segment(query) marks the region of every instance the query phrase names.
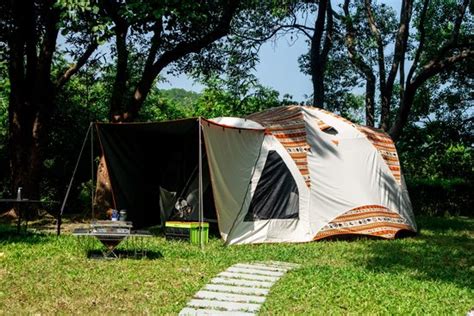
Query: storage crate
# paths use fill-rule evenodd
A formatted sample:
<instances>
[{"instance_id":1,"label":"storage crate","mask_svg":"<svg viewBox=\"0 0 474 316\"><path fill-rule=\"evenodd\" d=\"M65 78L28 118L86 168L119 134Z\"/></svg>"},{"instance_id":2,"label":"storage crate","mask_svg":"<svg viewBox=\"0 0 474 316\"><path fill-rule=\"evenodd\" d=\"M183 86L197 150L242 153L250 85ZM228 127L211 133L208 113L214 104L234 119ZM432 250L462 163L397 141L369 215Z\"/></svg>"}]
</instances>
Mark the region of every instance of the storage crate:
<instances>
[{"instance_id":1,"label":"storage crate","mask_svg":"<svg viewBox=\"0 0 474 316\"><path fill-rule=\"evenodd\" d=\"M200 223L196 222L168 221L165 225L165 235L167 239L184 239L188 240L193 244L200 244L202 238L203 243L208 243L209 223L205 222ZM202 231L200 235L200 230ZM201 230L200 228L201 224Z\"/></svg>"}]
</instances>

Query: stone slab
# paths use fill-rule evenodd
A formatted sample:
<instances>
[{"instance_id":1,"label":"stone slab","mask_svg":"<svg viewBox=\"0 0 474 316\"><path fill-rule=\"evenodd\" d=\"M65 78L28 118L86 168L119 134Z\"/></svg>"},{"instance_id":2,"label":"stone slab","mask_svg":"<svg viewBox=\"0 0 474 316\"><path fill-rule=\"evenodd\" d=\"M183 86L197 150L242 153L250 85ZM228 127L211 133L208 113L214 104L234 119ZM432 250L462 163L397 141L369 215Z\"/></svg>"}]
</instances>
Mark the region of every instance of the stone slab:
<instances>
[{"instance_id":1,"label":"stone slab","mask_svg":"<svg viewBox=\"0 0 474 316\"><path fill-rule=\"evenodd\" d=\"M204 288L205 290L216 291L224 293L234 293L238 294L257 295L263 296L268 294L269 290L268 289L249 287L244 287L228 285L212 284L207 284Z\"/></svg>"},{"instance_id":2,"label":"stone slab","mask_svg":"<svg viewBox=\"0 0 474 316\"><path fill-rule=\"evenodd\" d=\"M189 307L197 307L201 308L203 307L207 309L215 309L227 311L252 312L257 312L260 308L261 304L247 303L225 302L211 300L201 299L192 299L188 304Z\"/></svg>"},{"instance_id":3,"label":"stone slab","mask_svg":"<svg viewBox=\"0 0 474 316\"><path fill-rule=\"evenodd\" d=\"M233 278L238 279L252 280L270 282L275 282L280 278L278 277L274 277L245 273L229 272L225 271L218 274L219 277Z\"/></svg>"},{"instance_id":4,"label":"stone slab","mask_svg":"<svg viewBox=\"0 0 474 316\"><path fill-rule=\"evenodd\" d=\"M226 271L232 272L243 273L248 273L257 275L261 275L275 277L279 278L280 277L284 275L286 271L278 271L262 270L257 267L235 267L235 266L227 269Z\"/></svg>"},{"instance_id":5,"label":"stone slab","mask_svg":"<svg viewBox=\"0 0 474 316\"><path fill-rule=\"evenodd\" d=\"M225 278L216 277L211 280L211 283L216 284L222 284L233 285L251 287L266 288L270 288L273 284L273 282L254 281L246 280L235 279Z\"/></svg>"},{"instance_id":6,"label":"stone slab","mask_svg":"<svg viewBox=\"0 0 474 316\"><path fill-rule=\"evenodd\" d=\"M196 293L194 297L200 299L207 299L221 301L235 302L248 303L257 303L261 304L265 301L265 297L263 296L246 295L230 293L226 293L216 292L204 290L201 290Z\"/></svg>"},{"instance_id":7,"label":"stone slab","mask_svg":"<svg viewBox=\"0 0 474 316\"><path fill-rule=\"evenodd\" d=\"M187 315L189 316L193 315L202 316L206 315L219 316L251 316L255 315L254 313L242 312L231 311L231 312L227 311L223 311L210 309L200 309L188 307L185 307L178 315L183 316Z\"/></svg>"}]
</instances>

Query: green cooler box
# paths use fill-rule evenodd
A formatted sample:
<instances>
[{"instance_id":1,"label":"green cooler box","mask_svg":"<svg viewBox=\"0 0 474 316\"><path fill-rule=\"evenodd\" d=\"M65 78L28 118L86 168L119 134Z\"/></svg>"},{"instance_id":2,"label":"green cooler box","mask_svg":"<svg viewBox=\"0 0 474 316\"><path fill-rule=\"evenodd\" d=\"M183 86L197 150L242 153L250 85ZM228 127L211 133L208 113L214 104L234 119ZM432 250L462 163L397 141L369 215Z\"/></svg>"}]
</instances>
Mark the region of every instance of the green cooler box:
<instances>
[{"instance_id":1,"label":"green cooler box","mask_svg":"<svg viewBox=\"0 0 474 316\"><path fill-rule=\"evenodd\" d=\"M203 243L208 243L209 222L203 222L202 223L196 222L170 221L165 223L165 235L167 239L178 239L189 240L193 244L200 244L202 238ZM200 233L200 223L201 225L201 235Z\"/></svg>"}]
</instances>

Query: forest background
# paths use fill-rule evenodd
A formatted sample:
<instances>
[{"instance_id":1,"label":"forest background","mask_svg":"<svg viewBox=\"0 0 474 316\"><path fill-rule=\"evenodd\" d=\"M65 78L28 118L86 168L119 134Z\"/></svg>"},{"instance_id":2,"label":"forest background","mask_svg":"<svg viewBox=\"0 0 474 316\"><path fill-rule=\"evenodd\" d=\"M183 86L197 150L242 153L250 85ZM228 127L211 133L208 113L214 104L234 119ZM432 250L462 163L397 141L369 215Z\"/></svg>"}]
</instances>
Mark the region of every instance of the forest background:
<instances>
[{"instance_id":1,"label":"forest background","mask_svg":"<svg viewBox=\"0 0 474 316\"><path fill-rule=\"evenodd\" d=\"M59 201L63 199L86 132L91 122L159 121L190 117L242 116L271 107L290 104L311 105L330 110L356 122L383 129L395 139L416 213L432 215L472 215L474 167L473 151L474 75L473 2L468 0L406 0L386 2L369 0L319 1L159 1L77 0L13 1L0 2L0 198L11 198L21 185L27 197ZM259 53L263 45L283 39L289 42L304 41L307 49L298 59L298 68L311 83L312 92L306 97L294 97L285 91L261 85L257 70L262 57ZM90 210L90 197L92 185L90 159L84 159L80 164L77 178L73 185L68 212L87 214ZM198 92L176 88L162 89L168 79L184 75L203 88ZM99 150L96 145L94 161L97 167Z\"/></svg>"}]
</instances>

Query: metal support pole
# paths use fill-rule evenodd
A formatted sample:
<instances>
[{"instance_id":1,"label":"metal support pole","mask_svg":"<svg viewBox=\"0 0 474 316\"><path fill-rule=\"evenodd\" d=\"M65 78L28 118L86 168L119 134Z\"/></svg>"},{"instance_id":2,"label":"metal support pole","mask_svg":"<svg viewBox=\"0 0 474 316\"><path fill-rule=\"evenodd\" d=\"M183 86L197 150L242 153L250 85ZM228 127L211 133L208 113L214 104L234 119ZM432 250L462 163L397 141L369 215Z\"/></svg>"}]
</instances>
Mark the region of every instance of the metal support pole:
<instances>
[{"instance_id":1,"label":"metal support pole","mask_svg":"<svg viewBox=\"0 0 474 316\"><path fill-rule=\"evenodd\" d=\"M57 235L60 235L60 233L62 217L66 202L70 192L75 175L77 171L82 154L88 139L89 134L91 131L93 123L91 122L87 131L77 160L76 163L73 173L68 186L65 197L61 206L61 208L58 214L57 223Z\"/></svg>"},{"instance_id":2,"label":"metal support pole","mask_svg":"<svg viewBox=\"0 0 474 316\"><path fill-rule=\"evenodd\" d=\"M91 146L90 150L91 154L91 210L93 220L95 218L94 209L94 163L94 146L93 135L92 124L91 122L90 129L91 127L90 136L90 140Z\"/></svg>"},{"instance_id":3,"label":"metal support pole","mask_svg":"<svg viewBox=\"0 0 474 316\"><path fill-rule=\"evenodd\" d=\"M198 167L199 174L198 176L198 180L199 202L199 228L200 244L202 250L204 246L203 235L203 217L204 219L203 212L203 194L202 171L202 127L201 120L200 116L198 120L199 130L198 134L199 136L199 147L198 154L199 152Z\"/></svg>"}]
</instances>

